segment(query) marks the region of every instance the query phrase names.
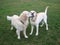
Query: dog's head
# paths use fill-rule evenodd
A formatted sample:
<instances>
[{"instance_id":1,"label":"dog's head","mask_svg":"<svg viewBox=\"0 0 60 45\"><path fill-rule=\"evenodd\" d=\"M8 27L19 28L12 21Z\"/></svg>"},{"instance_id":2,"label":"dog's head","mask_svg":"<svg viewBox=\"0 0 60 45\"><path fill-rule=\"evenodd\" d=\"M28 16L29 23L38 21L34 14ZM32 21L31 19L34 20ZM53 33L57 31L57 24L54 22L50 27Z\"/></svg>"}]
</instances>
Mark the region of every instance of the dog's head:
<instances>
[{"instance_id":1,"label":"dog's head","mask_svg":"<svg viewBox=\"0 0 60 45\"><path fill-rule=\"evenodd\" d=\"M31 17L32 16L29 11L24 11L23 10L22 15L26 15L27 17Z\"/></svg>"},{"instance_id":2,"label":"dog's head","mask_svg":"<svg viewBox=\"0 0 60 45\"><path fill-rule=\"evenodd\" d=\"M31 12L30 10L31 16L32 14L32 18L36 16L36 11L32 10Z\"/></svg>"}]
</instances>

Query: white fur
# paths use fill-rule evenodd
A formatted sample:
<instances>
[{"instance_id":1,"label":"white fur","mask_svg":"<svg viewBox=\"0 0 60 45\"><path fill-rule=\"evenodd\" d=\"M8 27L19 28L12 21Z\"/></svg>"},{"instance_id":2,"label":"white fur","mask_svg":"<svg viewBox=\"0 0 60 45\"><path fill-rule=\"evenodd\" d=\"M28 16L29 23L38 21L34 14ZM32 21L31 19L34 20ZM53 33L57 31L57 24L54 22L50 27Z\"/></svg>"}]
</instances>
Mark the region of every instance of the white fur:
<instances>
[{"instance_id":1,"label":"white fur","mask_svg":"<svg viewBox=\"0 0 60 45\"><path fill-rule=\"evenodd\" d=\"M30 17L30 15L27 15L30 13L28 11L24 11L20 14L26 13L27 17L26 22L25 20L24 25L20 20L21 16L15 15L11 16L7 16L7 20L10 20L11 22L11 30L12 30L14 26L16 29L16 33L18 37L19 40L20 38L20 31L23 31L23 33L26 39L27 38L29 37L26 35L26 29L28 25L28 17ZM22 18L23 18L23 17L22 16Z\"/></svg>"},{"instance_id":2,"label":"white fur","mask_svg":"<svg viewBox=\"0 0 60 45\"><path fill-rule=\"evenodd\" d=\"M47 11L48 7L46 7L45 12L41 12L37 13L35 11L31 11L31 13L34 13L34 17L32 18L30 18L31 27L31 31L30 35L32 35L34 27L35 24L36 28L36 37L38 34L39 27L38 29L39 26L39 23L43 22L42 23L41 28L45 22L46 28L46 30L48 30L47 17ZM36 15L38 16L36 18L34 22L33 19Z\"/></svg>"}]
</instances>

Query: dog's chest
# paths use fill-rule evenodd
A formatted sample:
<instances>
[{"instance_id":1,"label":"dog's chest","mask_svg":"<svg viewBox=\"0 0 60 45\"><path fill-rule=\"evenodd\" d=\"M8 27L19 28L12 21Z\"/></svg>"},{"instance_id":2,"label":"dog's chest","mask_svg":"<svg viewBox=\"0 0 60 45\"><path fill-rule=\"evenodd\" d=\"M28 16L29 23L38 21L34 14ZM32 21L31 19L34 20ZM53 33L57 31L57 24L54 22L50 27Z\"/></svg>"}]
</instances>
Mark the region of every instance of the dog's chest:
<instances>
[{"instance_id":1,"label":"dog's chest","mask_svg":"<svg viewBox=\"0 0 60 45\"><path fill-rule=\"evenodd\" d=\"M31 24L35 25L35 23L37 16L36 16L32 18L31 17L30 22Z\"/></svg>"},{"instance_id":2,"label":"dog's chest","mask_svg":"<svg viewBox=\"0 0 60 45\"><path fill-rule=\"evenodd\" d=\"M30 23L33 25L35 25L35 20L30 19Z\"/></svg>"}]
</instances>

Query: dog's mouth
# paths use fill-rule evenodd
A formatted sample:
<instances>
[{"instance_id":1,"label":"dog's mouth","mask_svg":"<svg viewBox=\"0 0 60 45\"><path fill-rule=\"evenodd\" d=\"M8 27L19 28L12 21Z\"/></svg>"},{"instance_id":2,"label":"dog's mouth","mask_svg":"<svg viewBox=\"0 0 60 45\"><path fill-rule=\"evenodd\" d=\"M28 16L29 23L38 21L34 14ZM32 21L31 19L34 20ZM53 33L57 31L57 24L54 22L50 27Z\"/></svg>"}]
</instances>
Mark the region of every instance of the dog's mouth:
<instances>
[{"instance_id":1,"label":"dog's mouth","mask_svg":"<svg viewBox=\"0 0 60 45\"><path fill-rule=\"evenodd\" d=\"M31 13L32 17L34 17L34 13Z\"/></svg>"},{"instance_id":2,"label":"dog's mouth","mask_svg":"<svg viewBox=\"0 0 60 45\"><path fill-rule=\"evenodd\" d=\"M32 16L29 18L33 18L34 17L34 13L31 13Z\"/></svg>"}]
</instances>

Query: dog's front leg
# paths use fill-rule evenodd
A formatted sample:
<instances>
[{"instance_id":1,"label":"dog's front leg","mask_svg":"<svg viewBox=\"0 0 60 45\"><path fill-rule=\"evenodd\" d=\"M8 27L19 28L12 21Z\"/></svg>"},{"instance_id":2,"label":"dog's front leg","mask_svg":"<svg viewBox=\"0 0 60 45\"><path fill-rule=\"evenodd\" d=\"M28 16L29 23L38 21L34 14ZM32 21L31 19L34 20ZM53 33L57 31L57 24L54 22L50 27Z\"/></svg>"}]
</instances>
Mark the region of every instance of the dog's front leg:
<instances>
[{"instance_id":1,"label":"dog's front leg","mask_svg":"<svg viewBox=\"0 0 60 45\"><path fill-rule=\"evenodd\" d=\"M18 30L16 30L16 33L18 37L16 38L20 39L20 31Z\"/></svg>"},{"instance_id":2,"label":"dog's front leg","mask_svg":"<svg viewBox=\"0 0 60 45\"><path fill-rule=\"evenodd\" d=\"M37 23L36 28L36 36L38 36L38 32L39 28L38 30L39 25Z\"/></svg>"},{"instance_id":3,"label":"dog's front leg","mask_svg":"<svg viewBox=\"0 0 60 45\"><path fill-rule=\"evenodd\" d=\"M35 26L31 25L31 30L30 35L32 35L34 27Z\"/></svg>"},{"instance_id":4,"label":"dog's front leg","mask_svg":"<svg viewBox=\"0 0 60 45\"><path fill-rule=\"evenodd\" d=\"M47 19L44 20L46 26L46 30L48 30L48 28Z\"/></svg>"},{"instance_id":5,"label":"dog's front leg","mask_svg":"<svg viewBox=\"0 0 60 45\"><path fill-rule=\"evenodd\" d=\"M27 38L29 37L26 35L26 27L23 31L23 33L26 39Z\"/></svg>"}]
</instances>

